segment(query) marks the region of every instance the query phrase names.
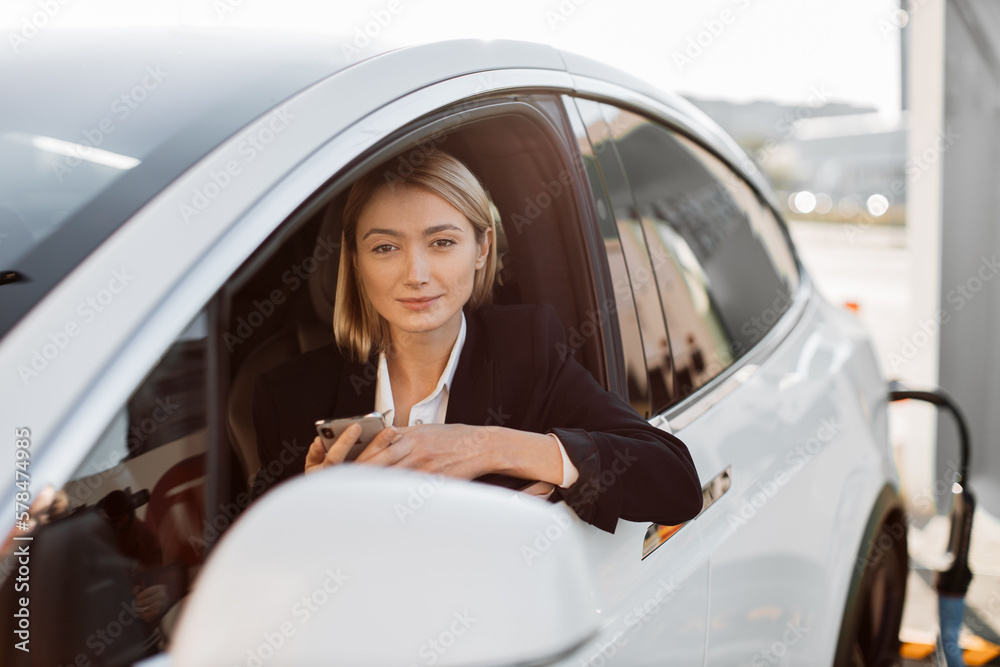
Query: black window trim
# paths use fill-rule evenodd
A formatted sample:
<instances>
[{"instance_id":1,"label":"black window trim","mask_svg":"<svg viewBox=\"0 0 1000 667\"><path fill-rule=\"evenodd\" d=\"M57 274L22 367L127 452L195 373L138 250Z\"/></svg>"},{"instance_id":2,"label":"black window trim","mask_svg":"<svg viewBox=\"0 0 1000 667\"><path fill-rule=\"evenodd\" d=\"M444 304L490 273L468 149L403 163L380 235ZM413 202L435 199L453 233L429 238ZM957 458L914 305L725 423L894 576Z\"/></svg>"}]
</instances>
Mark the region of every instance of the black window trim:
<instances>
[{"instance_id":1,"label":"black window trim","mask_svg":"<svg viewBox=\"0 0 1000 667\"><path fill-rule=\"evenodd\" d=\"M660 113L653 109L607 95L579 90L569 95L574 98L585 99L614 106L635 113L687 138L724 164L746 184L774 216L794 259L797 272L798 284L790 306L760 340L726 369L681 400L650 416L650 420L665 419L674 433L688 425L738 387L747 382L762 364L772 355L779 344L790 335L807 310L813 310L816 306L812 281L801 260L785 221L777 209L771 195L761 190L752 178L748 178L743 168L715 149L696 131L670 116Z\"/></svg>"}]
</instances>

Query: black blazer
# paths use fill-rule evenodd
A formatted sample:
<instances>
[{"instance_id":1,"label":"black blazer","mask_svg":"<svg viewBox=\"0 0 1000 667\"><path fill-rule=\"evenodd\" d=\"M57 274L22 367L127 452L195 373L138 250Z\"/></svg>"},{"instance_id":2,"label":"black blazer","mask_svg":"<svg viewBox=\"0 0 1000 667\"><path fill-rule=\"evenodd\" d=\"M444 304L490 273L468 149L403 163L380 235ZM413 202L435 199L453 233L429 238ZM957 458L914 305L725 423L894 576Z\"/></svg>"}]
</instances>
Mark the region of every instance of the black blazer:
<instances>
[{"instance_id":1,"label":"black blazer","mask_svg":"<svg viewBox=\"0 0 1000 667\"><path fill-rule=\"evenodd\" d=\"M552 305L484 306L467 315L466 337L449 393L445 422L500 426L558 436L579 473L579 479L567 489L557 488L549 500L565 500L581 519L612 533L619 518L675 525L697 516L702 507L701 483L687 447L675 436L652 426L616 394L604 390L575 359L558 316ZM315 420L360 415L374 410L378 357L377 353L364 365L344 358L336 345L331 344L302 355L258 376L255 388L253 411L261 469L251 486L254 498L277 482L303 471L307 448L315 437ZM516 488L528 482L499 475L487 475L477 480Z\"/></svg>"}]
</instances>

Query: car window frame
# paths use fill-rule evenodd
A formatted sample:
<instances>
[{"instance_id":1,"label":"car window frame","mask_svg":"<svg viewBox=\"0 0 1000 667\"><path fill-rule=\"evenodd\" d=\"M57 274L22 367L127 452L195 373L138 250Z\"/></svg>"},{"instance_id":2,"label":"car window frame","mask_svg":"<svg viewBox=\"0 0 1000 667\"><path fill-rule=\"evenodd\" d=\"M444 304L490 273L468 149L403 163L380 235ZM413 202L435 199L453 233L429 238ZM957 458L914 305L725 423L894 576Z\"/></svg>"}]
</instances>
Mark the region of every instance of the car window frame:
<instances>
[{"instance_id":1,"label":"car window frame","mask_svg":"<svg viewBox=\"0 0 1000 667\"><path fill-rule=\"evenodd\" d=\"M640 220L633 220L612 203L612 198L608 188L608 178L615 178L624 185L624 193L627 199L623 206L630 211L635 211L634 199L614 137L607 137L607 147L602 152L594 148L594 138L579 107L579 100L572 99L572 109L595 160L598 176L590 186L600 189L600 198L611 213L611 222L619 247L622 251L626 274L620 278L628 282L632 311L636 317L636 333L639 338L639 350L635 353L641 359L648 389L642 397L643 404L648 408L644 417L648 420L660 415L669 405L657 405L654 384L659 372L650 368L647 348L650 344L649 336L661 334L659 330L651 332L644 325L644 319L640 314L640 303L632 277L636 272L648 270L657 296L657 303L653 313L648 313L645 323L651 318L662 327L662 333L666 343L667 356L672 360L671 344L666 319L660 302L659 285L656 279L645 231ZM634 249L639 255L628 260L625 245L622 241L623 227L634 221L638 226L641 246ZM618 317L617 301L608 318L619 333L619 340L622 375L627 375L624 342L621 337L621 322ZM675 385L675 374L672 366L666 378L664 390L667 396L672 395ZM602 237L600 251L610 269L606 242ZM609 125L602 109L595 109L600 112L600 119L603 129L610 130ZM632 260L638 260L639 266L630 266ZM626 391L626 399L631 405L632 401ZM601 206L596 198L592 203ZM598 155L607 152L603 157Z\"/></svg>"},{"instance_id":2,"label":"car window frame","mask_svg":"<svg viewBox=\"0 0 1000 667\"><path fill-rule=\"evenodd\" d=\"M306 200L334 175L345 173L345 168L402 126L433 111L484 95L532 90L563 92L571 86L566 71L514 68L461 75L408 92L389 103L354 118L332 134L319 134L309 145L307 156L288 168L269 168L271 182L266 188L251 188L235 197L245 204L220 200L236 191L231 189L203 214L213 217L198 221L220 231L211 241L203 240L190 264L157 278L158 297L140 312L129 315L135 322L116 330L116 351L97 367L93 355L85 372L59 398L63 404L50 405L43 418L32 418L38 410L19 409L29 423L41 424L36 442L45 441L33 457L33 471L56 486L66 481L113 419L119 409L179 333L186 322L208 303L242 263ZM199 184L243 140L241 132L207 156L148 203L93 255L77 267L66 282L19 323L21 337L31 336L31 330L56 330L50 321L62 321L62 313L72 309L79 297L72 295L73 276L93 273L108 253L115 252L124 244L122 237L158 218L174 223L178 203L189 197L191 183ZM352 67L292 98L287 104L323 99L317 88L328 87L325 96L343 88L336 79L364 76ZM30 406L30 391L19 397ZM12 504L14 489L7 489ZM266 115L257 122L267 123Z\"/></svg>"},{"instance_id":3,"label":"car window frame","mask_svg":"<svg viewBox=\"0 0 1000 667\"><path fill-rule=\"evenodd\" d=\"M362 151L297 206L229 277L213 297L216 334L212 341L216 355L213 415L215 428L209 433L210 453L207 460L206 517L211 515L210 508L233 503L232 472L240 466L232 447L218 446L229 441L227 427L231 355L219 350L227 318L218 314L230 312L234 295L254 278L258 271L316 216L369 168L445 130L460 130L462 126L480 120L514 114L532 115L535 122L544 122L548 136L555 140L563 162L572 168L582 168L567 117L552 117L565 110L558 103L565 90L533 87L456 100L412 121L388 134L374 146ZM599 236L595 222L580 219L573 228L583 233L585 249L590 270L583 278L591 301L599 299L606 281L602 272L607 272L606 257L599 255L592 237ZM614 391L618 370L609 359L608 348L611 343L611 323L602 321L600 361L606 378ZM582 216L593 216L588 195L575 186L572 190ZM595 257L602 257L603 264L594 262Z\"/></svg>"},{"instance_id":4,"label":"car window frame","mask_svg":"<svg viewBox=\"0 0 1000 667\"><path fill-rule=\"evenodd\" d=\"M649 119L687 138L719 160L747 185L774 216L794 260L799 284L792 296L792 302L767 333L727 368L695 391L651 418L651 422L666 427L675 432L688 425L739 387L747 383L787 336L792 332L807 310L816 307L813 284L804 266L772 193L759 176L754 165L736 144L705 116L692 107L688 115L659 101L611 82L574 74L576 90L571 96L620 107ZM707 121L702 129L697 123Z\"/></svg>"},{"instance_id":5,"label":"car window frame","mask_svg":"<svg viewBox=\"0 0 1000 667\"><path fill-rule=\"evenodd\" d=\"M760 237L764 235L760 225L774 225L773 229L778 235L777 242L782 245L776 252L788 254L783 259L792 259L792 266L779 262L765 240L761 242L774 276L779 281L788 280L792 283L781 289L791 294L798 288L799 275L790 243L783 227L763 199L740 174L699 143L646 115L639 114L612 104L600 106L605 126L611 128L611 122L607 115L607 109L616 109L624 113L628 113L663 132L702 169L705 175L716 181L720 188L725 188L725 196L732 206L739 211L744 218L735 224L741 225L753 237ZM639 200L632 186L634 174L628 171L616 137L613 144L617 160L615 167L620 167L631 197L631 204L638 210ZM734 357L717 375L734 363L750 349L743 341L735 338L729 342L729 352ZM649 226L661 223L643 219L640 222L647 245L651 233ZM683 401L696 388L677 400L661 408L659 412L667 411L674 405ZM667 302L660 294L660 302L664 323L668 320L666 314ZM652 269L659 287L660 275L655 265ZM715 301L718 295L711 290L707 296L711 301ZM675 390L679 383L675 377L679 366L674 362ZM769 214L775 219L769 221L761 218ZM668 340L673 332L668 325L667 330ZM750 347L757 343L752 341Z\"/></svg>"}]
</instances>

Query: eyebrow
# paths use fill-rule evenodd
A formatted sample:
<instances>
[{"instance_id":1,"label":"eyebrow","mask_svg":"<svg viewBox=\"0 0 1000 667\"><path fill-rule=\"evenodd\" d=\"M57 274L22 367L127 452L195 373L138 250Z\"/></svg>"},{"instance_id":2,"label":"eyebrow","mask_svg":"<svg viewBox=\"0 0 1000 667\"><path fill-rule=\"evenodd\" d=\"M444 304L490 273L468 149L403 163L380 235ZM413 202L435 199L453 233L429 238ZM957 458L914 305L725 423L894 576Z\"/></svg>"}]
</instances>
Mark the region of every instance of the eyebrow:
<instances>
[{"instance_id":1,"label":"eyebrow","mask_svg":"<svg viewBox=\"0 0 1000 667\"><path fill-rule=\"evenodd\" d=\"M452 223L446 223L429 227L423 231L423 235L428 236L443 231L453 230L461 233L462 229ZM396 237L401 237L402 233L398 230L385 228L372 228L364 235L363 240L374 234L384 234Z\"/></svg>"}]
</instances>

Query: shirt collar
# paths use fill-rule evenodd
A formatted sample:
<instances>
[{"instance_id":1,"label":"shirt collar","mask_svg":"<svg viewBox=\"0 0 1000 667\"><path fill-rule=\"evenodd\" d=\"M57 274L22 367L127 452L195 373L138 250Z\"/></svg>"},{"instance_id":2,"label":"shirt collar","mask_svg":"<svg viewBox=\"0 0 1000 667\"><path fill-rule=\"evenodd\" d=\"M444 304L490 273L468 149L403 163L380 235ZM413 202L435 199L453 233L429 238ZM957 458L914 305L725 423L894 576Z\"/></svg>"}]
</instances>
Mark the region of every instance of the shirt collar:
<instances>
[{"instance_id":1,"label":"shirt collar","mask_svg":"<svg viewBox=\"0 0 1000 667\"><path fill-rule=\"evenodd\" d=\"M382 413L385 426L391 426L394 410L394 403L385 355L382 351L379 356L376 390L375 410ZM429 396L421 400L418 404L431 400L443 391L448 392L450 390L466 336L466 320L464 311L462 311L460 329L450 354L447 364L440 377L435 388Z\"/></svg>"}]
</instances>

